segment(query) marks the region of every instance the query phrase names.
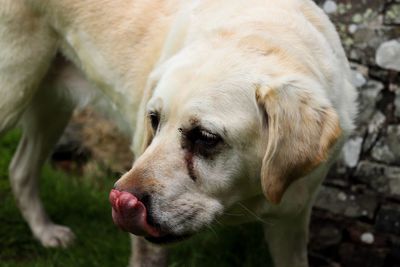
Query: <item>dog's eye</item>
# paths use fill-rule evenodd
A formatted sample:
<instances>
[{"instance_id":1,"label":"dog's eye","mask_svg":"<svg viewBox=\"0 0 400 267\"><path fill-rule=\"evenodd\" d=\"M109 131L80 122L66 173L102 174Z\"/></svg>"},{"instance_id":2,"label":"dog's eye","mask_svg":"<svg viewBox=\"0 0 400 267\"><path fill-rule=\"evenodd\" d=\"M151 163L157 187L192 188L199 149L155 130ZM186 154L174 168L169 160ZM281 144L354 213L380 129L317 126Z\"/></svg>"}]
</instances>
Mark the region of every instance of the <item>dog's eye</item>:
<instances>
[{"instance_id":1,"label":"dog's eye","mask_svg":"<svg viewBox=\"0 0 400 267\"><path fill-rule=\"evenodd\" d=\"M200 128L201 127L196 127L196 128L184 133L185 139L190 142L190 146L195 152L199 152L201 154L205 154L214 148L220 143L222 142L222 138L217 134L211 132Z\"/></svg>"},{"instance_id":2,"label":"dog's eye","mask_svg":"<svg viewBox=\"0 0 400 267\"><path fill-rule=\"evenodd\" d=\"M221 140L221 139L218 135L208 132L204 130L199 130L199 136L197 136L197 140L194 141L199 144L208 148L211 148L216 146Z\"/></svg>"},{"instance_id":3,"label":"dog's eye","mask_svg":"<svg viewBox=\"0 0 400 267\"><path fill-rule=\"evenodd\" d=\"M150 120L152 128L153 128L154 132L156 132L158 128L160 120L160 117L158 112L150 112L149 115Z\"/></svg>"}]
</instances>

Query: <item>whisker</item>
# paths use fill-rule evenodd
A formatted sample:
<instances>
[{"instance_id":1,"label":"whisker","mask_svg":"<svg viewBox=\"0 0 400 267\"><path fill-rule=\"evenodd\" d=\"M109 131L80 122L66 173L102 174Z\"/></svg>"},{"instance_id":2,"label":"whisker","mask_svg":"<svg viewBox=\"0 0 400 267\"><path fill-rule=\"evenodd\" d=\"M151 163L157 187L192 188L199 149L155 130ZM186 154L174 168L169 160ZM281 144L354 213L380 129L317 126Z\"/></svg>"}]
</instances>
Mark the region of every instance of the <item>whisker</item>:
<instances>
[{"instance_id":1,"label":"whisker","mask_svg":"<svg viewBox=\"0 0 400 267\"><path fill-rule=\"evenodd\" d=\"M234 216L241 217L239 216L243 216L246 214L240 213L230 213L224 212L223 215Z\"/></svg>"},{"instance_id":2,"label":"whisker","mask_svg":"<svg viewBox=\"0 0 400 267\"><path fill-rule=\"evenodd\" d=\"M256 218L256 220L261 222L265 224L270 224L272 223L268 222L264 219L263 219L257 215L252 211L244 205L242 203L238 202L239 205L246 211L251 215Z\"/></svg>"},{"instance_id":3,"label":"whisker","mask_svg":"<svg viewBox=\"0 0 400 267\"><path fill-rule=\"evenodd\" d=\"M221 222L216 218L215 217L215 221L218 225L223 226L223 223Z\"/></svg>"},{"instance_id":4,"label":"whisker","mask_svg":"<svg viewBox=\"0 0 400 267\"><path fill-rule=\"evenodd\" d=\"M207 228L209 228L216 238L219 239L219 237L216 230L211 226L212 225L207 224Z\"/></svg>"}]
</instances>

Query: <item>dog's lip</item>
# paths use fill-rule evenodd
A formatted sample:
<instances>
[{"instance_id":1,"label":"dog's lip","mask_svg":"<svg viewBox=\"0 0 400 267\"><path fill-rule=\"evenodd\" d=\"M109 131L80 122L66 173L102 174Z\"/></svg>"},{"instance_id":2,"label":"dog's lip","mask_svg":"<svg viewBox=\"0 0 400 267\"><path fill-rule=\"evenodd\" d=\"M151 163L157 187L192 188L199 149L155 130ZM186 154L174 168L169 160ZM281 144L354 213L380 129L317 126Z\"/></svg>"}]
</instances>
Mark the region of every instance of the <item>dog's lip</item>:
<instances>
[{"instance_id":1,"label":"dog's lip","mask_svg":"<svg viewBox=\"0 0 400 267\"><path fill-rule=\"evenodd\" d=\"M160 237L163 235L160 229L153 226L148 223L147 218L147 212L146 208L143 203L139 200L132 194L128 192L112 189L109 195L109 199L112 206L112 216L114 223L118 226L123 230L131 233L136 235L153 237L156 238Z\"/></svg>"},{"instance_id":2,"label":"dog's lip","mask_svg":"<svg viewBox=\"0 0 400 267\"><path fill-rule=\"evenodd\" d=\"M146 240L152 243L160 245L167 244L175 243L186 240L187 239L193 235L191 234L186 234L178 235L170 234L166 234L157 237L151 236L145 237Z\"/></svg>"}]
</instances>

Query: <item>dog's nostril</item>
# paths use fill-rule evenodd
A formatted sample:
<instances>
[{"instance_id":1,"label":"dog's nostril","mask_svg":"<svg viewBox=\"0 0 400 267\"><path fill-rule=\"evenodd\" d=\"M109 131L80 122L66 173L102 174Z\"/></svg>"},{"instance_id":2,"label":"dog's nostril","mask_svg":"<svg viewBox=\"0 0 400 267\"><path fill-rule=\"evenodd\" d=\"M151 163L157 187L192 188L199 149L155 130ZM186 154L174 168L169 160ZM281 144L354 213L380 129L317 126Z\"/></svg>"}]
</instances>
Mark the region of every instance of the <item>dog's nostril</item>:
<instances>
[{"instance_id":1,"label":"dog's nostril","mask_svg":"<svg viewBox=\"0 0 400 267\"><path fill-rule=\"evenodd\" d=\"M151 205L150 196L149 194L144 194L139 198L138 198L144 205L147 208L145 209L150 209Z\"/></svg>"},{"instance_id":2,"label":"dog's nostril","mask_svg":"<svg viewBox=\"0 0 400 267\"><path fill-rule=\"evenodd\" d=\"M141 199L140 201L143 203L147 210L147 223L152 226L160 228L158 227L160 227L159 223L156 222L153 216L151 200L151 196L148 194L144 194Z\"/></svg>"}]
</instances>

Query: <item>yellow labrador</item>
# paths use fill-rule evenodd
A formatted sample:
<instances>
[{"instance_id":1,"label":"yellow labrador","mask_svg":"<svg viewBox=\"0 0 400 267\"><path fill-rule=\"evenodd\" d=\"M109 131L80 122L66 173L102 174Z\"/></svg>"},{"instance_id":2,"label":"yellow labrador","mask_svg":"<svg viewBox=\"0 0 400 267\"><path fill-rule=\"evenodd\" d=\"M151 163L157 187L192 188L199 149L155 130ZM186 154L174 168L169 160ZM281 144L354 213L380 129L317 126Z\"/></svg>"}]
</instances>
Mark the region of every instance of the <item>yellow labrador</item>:
<instances>
[{"instance_id":1,"label":"yellow labrador","mask_svg":"<svg viewBox=\"0 0 400 267\"><path fill-rule=\"evenodd\" d=\"M36 238L45 246L68 246L74 235L67 227L56 225L48 218L38 197L37 178L43 162L64 128L75 106L87 98L89 86L102 92L119 111L133 132L133 151L137 158L131 170L118 180L110 195L114 220L122 229L143 237L135 239L132 264L136 266L165 266L165 249L147 243L169 243L191 236L214 222L237 223L249 221L255 218L242 209L270 222L265 228L265 235L275 265L279 267L307 266L307 241L310 210L318 188L345 139L351 131L356 110L356 93L350 83L349 66L334 27L320 9L311 0L196 0L192 1L164 0L41 0L0 0L0 132L4 132L20 121L25 132L10 168L10 174L13 191L23 214ZM244 215L234 219L226 214L235 213ZM57 54L63 54L69 61L64 60Z\"/></svg>"}]
</instances>

